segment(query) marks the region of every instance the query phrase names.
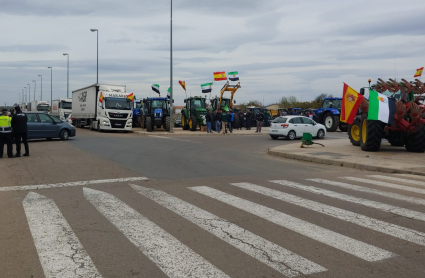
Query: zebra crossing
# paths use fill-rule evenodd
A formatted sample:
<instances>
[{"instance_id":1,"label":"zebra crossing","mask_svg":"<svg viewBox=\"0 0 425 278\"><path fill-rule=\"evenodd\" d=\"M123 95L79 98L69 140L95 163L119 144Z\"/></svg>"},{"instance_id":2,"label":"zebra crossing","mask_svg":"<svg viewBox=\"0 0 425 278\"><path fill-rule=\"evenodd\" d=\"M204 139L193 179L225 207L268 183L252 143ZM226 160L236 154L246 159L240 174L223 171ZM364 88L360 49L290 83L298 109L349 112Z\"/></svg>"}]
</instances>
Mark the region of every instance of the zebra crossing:
<instances>
[{"instance_id":1,"label":"zebra crossing","mask_svg":"<svg viewBox=\"0 0 425 278\"><path fill-rule=\"evenodd\" d=\"M425 221L425 214L421 206L425 205L425 196L419 195L425 183L418 177L395 175L389 176L368 174L367 178L349 177L339 177L332 180L316 178L296 182L289 180L265 180L259 184L246 182L228 183L226 187L216 188L209 186L188 186L183 189L194 194L201 200L227 206L233 210L265 221L314 242L317 249L335 250L346 255L346 260L359 260L367 264L392 260L399 260L403 255L391 246L391 242L398 240L419 247L425 246L425 232L417 229L393 223L388 219L375 218L357 211L351 206L347 209L324 203L323 198L357 206L379 213L387 213L421 223ZM229 246L259 262L265 268L270 268L286 277L304 277L310 275L317 277L327 277L327 272L338 266L328 264L322 260L318 262L308 253L295 250L294 245L284 240L277 243L269 239L264 230L257 229L253 232L231 219L229 210L229 218L217 215L201 205L192 203L160 189L137 184L147 178L133 178L124 181L126 189L135 193L134 198L153 201L152 209L163 208L176 215L176 221L185 220ZM83 182L66 186L82 186L82 195L92 209L100 213L104 220L109 222L165 275L169 277L232 277L220 264L211 262L211 258L203 256L200 251L185 244L175 231L164 228L160 219L152 219L137 210L126 200L106 191L102 187L94 189L86 186L95 186L100 183ZM107 273L102 273L99 263L85 248L59 208L55 200L42 194L29 191L22 203L31 234L45 277L108 277ZM328 217L340 225L353 224L366 233L372 231L381 235L380 240L388 241L389 245L375 244L360 237L354 238L339 231L296 217L276 206L276 202L288 204ZM267 204L243 198L248 193L253 193L254 199L267 198L275 201ZM410 208L394 205L394 202L416 205ZM320 196L319 201L313 200L314 196ZM416 197L408 196L413 193L417 193ZM310 197L302 197L304 192ZM43 189L52 188L49 184ZM384 180L389 180L396 183L390 183ZM352 183L343 182L348 180Z\"/></svg>"}]
</instances>

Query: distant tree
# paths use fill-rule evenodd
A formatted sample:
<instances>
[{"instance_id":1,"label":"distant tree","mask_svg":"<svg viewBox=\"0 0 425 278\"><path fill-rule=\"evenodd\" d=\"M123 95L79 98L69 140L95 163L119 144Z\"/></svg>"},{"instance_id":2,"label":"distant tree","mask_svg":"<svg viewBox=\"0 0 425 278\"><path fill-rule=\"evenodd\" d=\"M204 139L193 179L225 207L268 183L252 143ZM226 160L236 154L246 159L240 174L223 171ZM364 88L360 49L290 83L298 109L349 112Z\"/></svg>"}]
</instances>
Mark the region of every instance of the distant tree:
<instances>
[{"instance_id":1,"label":"distant tree","mask_svg":"<svg viewBox=\"0 0 425 278\"><path fill-rule=\"evenodd\" d=\"M297 102L297 98L294 96L290 96L288 97L282 97L279 101L278 103L279 107L284 108L288 108L294 106Z\"/></svg>"},{"instance_id":2,"label":"distant tree","mask_svg":"<svg viewBox=\"0 0 425 278\"><path fill-rule=\"evenodd\" d=\"M332 95L323 93L319 95L314 99L314 102L321 103L323 102L325 98L329 97Z\"/></svg>"}]
</instances>

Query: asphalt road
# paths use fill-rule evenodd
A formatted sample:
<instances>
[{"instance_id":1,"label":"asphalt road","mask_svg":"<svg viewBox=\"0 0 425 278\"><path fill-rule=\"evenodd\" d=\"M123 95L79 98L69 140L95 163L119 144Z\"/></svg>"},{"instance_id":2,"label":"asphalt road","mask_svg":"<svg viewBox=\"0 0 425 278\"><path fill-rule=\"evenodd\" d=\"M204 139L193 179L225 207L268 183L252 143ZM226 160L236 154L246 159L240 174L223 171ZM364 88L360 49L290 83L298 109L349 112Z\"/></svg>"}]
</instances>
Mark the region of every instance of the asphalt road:
<instances>
[{"instance_id":1,"label":"asphalt road","mask_svg":"<svg viewBox=\"0 0 425 278\"><path fill-rule=\"evenodd\" d=\"M286 140L272 140L267 136L166 137L153 134L149 136L92 132L78 129L76 138L68 141L38 141L30 143L31 157L0 160L0 214L0 277L129 277L425 277L425 179L411 176L369 176L376 173L276 158L266 155L267 149L282 144L294 143ZM335 133L328 136L346 138L345 134Z\"/></svg>"}]
</instances>

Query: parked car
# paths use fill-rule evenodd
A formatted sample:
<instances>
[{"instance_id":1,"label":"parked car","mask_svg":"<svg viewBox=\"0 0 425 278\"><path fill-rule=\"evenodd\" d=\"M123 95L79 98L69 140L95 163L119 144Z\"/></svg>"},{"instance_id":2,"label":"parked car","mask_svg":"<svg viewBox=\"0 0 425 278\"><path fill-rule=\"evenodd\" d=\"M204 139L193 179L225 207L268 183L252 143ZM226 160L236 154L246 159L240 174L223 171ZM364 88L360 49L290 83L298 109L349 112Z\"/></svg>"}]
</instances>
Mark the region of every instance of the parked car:
<instances>
[{"instance_id":1,"label":"parked car","mask_svg":"<svg viewBox=\"0 0 425 278\"><path fill-rule=\"evenodd\" d=\"M62 140L67 140L71 137L73 137L77 134L75 128L66 122L64 122L58 118L49 115L43 112L25 112L28 120L27 127L28 125L28 139L36 139L45 138L49 140L53 138L59 138Z\"/></svg>"},{"instance_id":2,"label":"parked car","mask_svg":"<svg viewBox=\"0 0 425 278\"><path fill-rule=\"evenodd\" d=\"M174 126L177 127L181 127L182 125L182 115L180 115L176 118Z\"/></svg>"},{"instance_id":3,"label":"parked car","mask_svg":"<svg viewBox=\"0 0 425 278\"><path fill-rule=\"evenodd\" d=\"M284 137L290 140L294 140L296 138L302 137L304 133L310 133L314 137L320 139L324 138L326 134L326 126L317 123L311 119L307 117L301 116L281 116L274 119L269 129L269 134L272 139L277 139L280 137Z\"/></svg>"}]
</instances>

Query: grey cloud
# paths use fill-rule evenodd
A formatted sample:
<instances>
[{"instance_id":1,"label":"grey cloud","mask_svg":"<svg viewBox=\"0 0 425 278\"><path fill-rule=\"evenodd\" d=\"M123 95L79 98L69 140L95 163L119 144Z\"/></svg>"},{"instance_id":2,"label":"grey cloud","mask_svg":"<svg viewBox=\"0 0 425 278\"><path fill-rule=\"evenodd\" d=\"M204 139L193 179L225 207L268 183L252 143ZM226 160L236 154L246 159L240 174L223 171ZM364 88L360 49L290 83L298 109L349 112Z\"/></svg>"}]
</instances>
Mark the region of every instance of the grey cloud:
<instances>
[{"instance_id":1,"label":"grey cloud","mask_svg":"<svg viewBox=\"0 0 425 278\"><path fill-rule=\"evenodd\" d=\"M57 52L67 50L69 48L63 45L55 44L13 44L11 45L0 45L0 52L26 52L31 53L52 52Z\"/></svg>"}]
</instances>

